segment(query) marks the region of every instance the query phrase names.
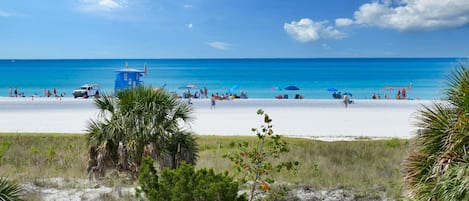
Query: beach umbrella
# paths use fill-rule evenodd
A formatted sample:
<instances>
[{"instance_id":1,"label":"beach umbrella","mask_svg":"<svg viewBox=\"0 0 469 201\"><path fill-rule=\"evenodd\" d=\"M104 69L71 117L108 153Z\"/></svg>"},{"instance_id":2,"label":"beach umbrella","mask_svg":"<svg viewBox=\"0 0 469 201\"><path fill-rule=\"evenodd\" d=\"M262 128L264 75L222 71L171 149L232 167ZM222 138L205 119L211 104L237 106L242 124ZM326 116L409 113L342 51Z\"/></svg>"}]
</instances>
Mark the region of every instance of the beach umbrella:
<instances>
[{"instance_id":1,"label":"beach umbrella","mask_svg":"<svg viewBox=\"0 0 469 201\"><path fill-rule=\"evenodd\" d=\"M299 90L299 88L295 86L289 86L287 87L283 88L286 90Z\"/></svg>"},{"instance_id":2,"label":"beach umbrella","mask_svg":"<svg viewBox=\"0 0 469 201\"><path fill-rule=\"evenodd\" d=\"M339 91L335 88L328 88L327 90L331 92L334 92Z\"/></svg>"},{"instance_id":3,"label":"beach umbrella","mask_svg":"<svg viewBox=\"0 0 469 201\"><path fill-rule=\"evenodd\" d=\"M345 92L344 95L354 96L350 93L350 92Z\"/></svg>"},{"instance_id":4,"label":"beach umbrella","mask_svg":"<svg viewBox=\"0 0 469 201\"><path fill-rule=\"evenodd\" d=\"M233 85L233 86L229 88L228 93L233 93L237 88L238 90L239 86L240 85L237 84Z\"/></svg>"}]
</instances>

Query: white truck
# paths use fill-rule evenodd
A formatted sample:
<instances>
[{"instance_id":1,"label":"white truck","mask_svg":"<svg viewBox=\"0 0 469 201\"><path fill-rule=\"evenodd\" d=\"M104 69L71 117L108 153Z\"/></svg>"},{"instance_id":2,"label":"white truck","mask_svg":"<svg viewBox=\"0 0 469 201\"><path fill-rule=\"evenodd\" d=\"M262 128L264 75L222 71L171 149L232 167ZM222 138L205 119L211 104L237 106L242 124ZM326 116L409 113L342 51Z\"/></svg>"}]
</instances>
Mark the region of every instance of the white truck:
<instances>
[{"instance_id":1,"label":"white truck","mask_svg":"<svg viewBox=\"0 0 469 201\"><path fill-rule=\"evenodd\" d=\"M98 97L99 97L99 85L97 84L86 84L82 86L81 86L77 89L73 91L73 94L74 98L80 97L87 98L91 96Z\"/></svg>"}]
</instances>

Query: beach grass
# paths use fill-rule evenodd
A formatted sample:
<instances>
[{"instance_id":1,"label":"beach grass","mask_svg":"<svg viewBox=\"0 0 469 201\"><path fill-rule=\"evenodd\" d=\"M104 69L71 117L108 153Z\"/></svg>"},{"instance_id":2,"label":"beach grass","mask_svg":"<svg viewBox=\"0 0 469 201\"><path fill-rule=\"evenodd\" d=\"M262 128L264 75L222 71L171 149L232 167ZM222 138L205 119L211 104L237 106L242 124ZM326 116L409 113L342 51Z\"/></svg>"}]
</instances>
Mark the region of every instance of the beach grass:
<instances>
[{"instance_id":1,"label":"beach grass","mask_svg":"<svg viewBox=\"0 0 469 201\"><path fill-rule=\"evenodd\" d=\"M403 190L402 175L400 171L402 162L410 150L410 141L402 139L342 141L328 142L296 138L284 138L290 146L290 152L283 156L286 160L300 161L301 165L299 171L294 175L284 172L276 174L277 181L293 184L297 187L320 189L344 188L366 193L385 192L389 197L399 198ZM86 144L84 135L44 133L31 134L23 133L0 133L0 176L4 176L22 183L35 181L45 178L61 177L70 179L77 178L87 178L85 170L88 148ZM197 168L212 168L218 172L227 171L231 172L231 162L221 155L237 150L235 144L244 141L252 142L256 141L257 137L231 136L198 136L199 152L200 157L197 164Z\"/></svg>"},{"instance_id":2,"label":"beach grass","mask_svg":"<svg viewBox=\"0 0 469 201\"><path fill-rule=\"evenodd\" d=\"M0 166L2 170L0 176L6 176L20 182L28 182L36 180L40 178L65 177L70 178L78 178L86 176L85 171L85 166L87 158L87 146L84 140L84 135L48 133L2 133L0 136Z\"/></svg>"}]
</instances>

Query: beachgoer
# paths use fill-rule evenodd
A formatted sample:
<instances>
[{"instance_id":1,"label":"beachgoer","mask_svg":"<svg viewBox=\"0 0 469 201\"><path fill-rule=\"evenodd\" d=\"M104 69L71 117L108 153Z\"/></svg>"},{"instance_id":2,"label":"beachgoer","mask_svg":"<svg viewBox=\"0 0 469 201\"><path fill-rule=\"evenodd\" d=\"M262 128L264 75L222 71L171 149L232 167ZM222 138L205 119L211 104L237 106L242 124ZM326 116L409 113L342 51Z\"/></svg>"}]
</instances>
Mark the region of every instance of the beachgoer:
<instances>
[{"instance_id":1,"label":"beachgoer","mask_svg":"<svg viewBox=\"0 0 469 201\"><path fill-rule=\"evenodd\" d=\"M12 97L12 87L10 87L9 90L9 97Z\"/></svg>"},{"instance_id":2,"label":"beachgoer","mask_svg":"<svg viewBox=\"0 0 469 201\"><path fill-rule=\"evenodd\" d=\"M402 90L402 99L406 99L406 91L404 87Z\"/></svg>"},{"instance_id":3,"label":"beachgoer","mask_svg":"<svg viewBox=\"0 0 469 201\"><path fill-rule=\"evenodd\" d=\"M18 90L16 86L14 90L15 97L18 97Z\"/></svg>"},{"instance_id":4,"label":"beachgoer","mask_svg":"<svg viewBox=\"0 0 469 201\"><path fill-rule=\"evenodd\" d=\"M372 99L376 99L376 97L375 93L373 93L372 98Z\"/></svg>"},{"instance_id":5,"label":"beachgoer","mask_svg":"<svg viewBox=\"0 0 469 201\"><path fill-rule=\"evenodd\" d=\"M57 96L57 91L55 87L53 90L53 93L56 98Z\"/></svg>"},{"instance_id":6,"label":"beachgoer","mask_svg":"<svg viewBox=\"0 0 469 201\"><path fill-rule=\"evenodd\" d=\"M396 99L400 99L401 91L399 88L396 98Z\"/></svg>"},{"instance_id":7,"label":"beachgoer","mask_svg":"<svg viewBox=\"0 0 469 201\"><path fill-rule=\"evenodd\" d=\"M348 107L349 99L348 95L346 94L348 93L344 93L343 98L344 96L344 100L345 108L347 108Z\"/></svg>"},{"instance_id":8,"label":"beachgoer","mask_svg":"<svg viewBox=\"0 0 469 201\"><path fill-rule=\"evenodd\" d=\"M211 109L215 109L215 106L216 102L215 104L216 98L214 94L212 94L211 99Z\"/></svg>"},{"instance_id":9,"label":"beachgoer","mask_svg":"<svg viewBox=\"0 0 469 201\"><path fill-rule=\"evenodd\" d=\"M43 93L43 97L46 97L47 96L47 92L46 88L44 88Z\"/></svg>"},{"instance_id":10,"label":"beachgoer","mask_svg":"<svg viewBox=\"0 0 469 201\"><path fill-rule=\"evenodd\" d=\"M208 97L208 90L204 85L204 95L207 100Z\"/></svg>"}]
</instances>

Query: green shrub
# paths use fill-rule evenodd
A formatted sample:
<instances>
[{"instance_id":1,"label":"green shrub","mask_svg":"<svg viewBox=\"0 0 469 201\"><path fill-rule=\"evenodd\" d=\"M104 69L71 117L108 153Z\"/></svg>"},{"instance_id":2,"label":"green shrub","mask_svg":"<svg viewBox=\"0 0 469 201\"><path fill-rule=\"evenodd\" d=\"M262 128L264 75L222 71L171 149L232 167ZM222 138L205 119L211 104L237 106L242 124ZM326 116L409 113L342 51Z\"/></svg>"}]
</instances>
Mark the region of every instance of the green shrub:
<instances>
[{"instance_id":1,"label":"green shrub","mask_svg":"<svg viewBox=\"0 0 469 201\"><path fill-rule=\"evenodd\" d=\"M151 158L144 158L140 167L138 181L141 187L137 189L137 196L141 196L141 193L145 193L146 199L154 201L207 201L230 200L246 200L245 196L238 196L238 183L234 181L232 177L228 176L227 171L223 174L218 174L214 173L213 169L202 169L195 171L195 168L191 165L183 163L176 169L165 168L158 177L157 172L153 165L153 162Z\"/></svg>"}]
</instances>

